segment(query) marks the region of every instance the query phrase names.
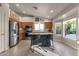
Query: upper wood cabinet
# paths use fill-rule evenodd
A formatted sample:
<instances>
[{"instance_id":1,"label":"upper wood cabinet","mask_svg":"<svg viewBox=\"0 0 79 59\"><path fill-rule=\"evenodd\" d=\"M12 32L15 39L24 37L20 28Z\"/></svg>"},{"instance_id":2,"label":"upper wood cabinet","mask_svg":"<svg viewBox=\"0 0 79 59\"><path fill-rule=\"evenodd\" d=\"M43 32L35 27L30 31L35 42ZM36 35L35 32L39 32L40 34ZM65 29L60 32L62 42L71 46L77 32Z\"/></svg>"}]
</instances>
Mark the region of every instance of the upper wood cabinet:
<instances>
[{"instance_id":1,"label":"upper wood cabinet","mask_svg":"<svg viewBox=\"0 0 79 59\"><path fill-rule=\"evenodd\" d=\"M14 11L10 10L8 11L10 12L9 15L10 13L9 18L12 18L10 19L14 20L18 21L19 19L19 15L17 15Z\"/></svg>"},{"instance_id":2,"label":"upper wood cabinet","mask_svg":"<svg viewBox=\"0 0 79 59\"><path fill-rule=\"evenodd\" d=\"M34 23L32 22L19 22L19 27L21 28L25 28L25 26L31 26L33 30L34 26Z\"/></svg>"},{"instance_id":3,"label":"upper wood cabinet","mask_svg":"<svg viewBox=\"0 0 79 59\"><path fill-rule=\"evenodd\" d=\"M52 22L44 22L45 28L46 30L47 28L50 32L52 29Z\"/></svg>"},{"instance_id":4,"label":"upper wood cabinet","mask_svg":"<svg viewBox=\"0 0 79 59\"><path fill-rule=\"evenodd\" d=\"M45 29L48 29L50 32L52 29L53 25L51 20L45 19L44 21Z\"/></svg>"}]
</instances>

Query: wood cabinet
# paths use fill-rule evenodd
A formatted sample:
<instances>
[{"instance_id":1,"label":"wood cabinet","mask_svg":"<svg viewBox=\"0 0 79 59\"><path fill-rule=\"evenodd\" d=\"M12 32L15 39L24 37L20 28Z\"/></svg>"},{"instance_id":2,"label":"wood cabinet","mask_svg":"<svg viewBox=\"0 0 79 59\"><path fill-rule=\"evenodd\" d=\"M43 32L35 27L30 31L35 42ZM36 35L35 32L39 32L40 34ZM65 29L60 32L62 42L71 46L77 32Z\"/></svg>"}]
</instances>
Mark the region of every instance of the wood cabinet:
<instances>
[{"instance_id":1,"label":"wood cabinet","mask_svg":"<svg viewBox=\"0 0 79 59\"><path fill-rule=\"evenodd\" d=\"M52 22L44 22L45 28L46 30L47 28L50 32L52 29L52 25L53 27Z\"/></svg>"},{"instance_id":2,"label":"wood cabinet","mask_svg":"<svg viewBox=\"0 0 79 59\"><path fill-rule=\"evenodd\" d=\"M19 40L24 40L25 39L25 35L24 30L19 30Z\"/></svg>"},{"instance_id":3,"label":"wood cabinet","mask_svg":"<svg viewBox=\"0 0 79 59\"><path fill-rule=\"evenodd\" d=\"M31 26L33 30L34 26L34 23L32 22L19 22L19 38L20 40L24 40L25 38L25 34L24 30L25 26Z\"/></svg>"},{"instance_id":4,"label":"wood cabinet","mask_svg":"<svg viewBox=\"0 0 79 59\"><path fill-rule=\"evenodd\" d=\"M34 28L34 23L32 22L19 22L19 27L21 28L25 28L25 26L32 26L30 27Z\"/></svg>"},{"instance_id":5,"label":"wood cabinet","mask_svg":"<svg viewBox=\"0 0 79 59\"><path fill-rule=\"evenodd\" d=\"M15 20L18 21L19 19L19 15L14 12L15 11L10 10L9 12L10 12L9 18L11 18L11 20Z\"/></svg>"}]
</instances>

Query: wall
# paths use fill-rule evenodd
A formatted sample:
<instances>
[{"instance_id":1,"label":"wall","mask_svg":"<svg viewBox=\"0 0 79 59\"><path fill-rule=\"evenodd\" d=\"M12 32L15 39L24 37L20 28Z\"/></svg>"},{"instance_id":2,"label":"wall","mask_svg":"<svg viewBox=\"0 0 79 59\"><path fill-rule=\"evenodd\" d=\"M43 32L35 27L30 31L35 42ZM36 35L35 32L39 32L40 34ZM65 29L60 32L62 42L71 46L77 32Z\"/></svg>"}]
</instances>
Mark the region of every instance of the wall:
<instances>
[{"instance_id":1,"label":"wall","mask_svg":"<svg viewBox=\"0 0 79 59\"><path fill-rule=\"evenodd\" d=\"M54 34L53 37L54 41L57 41L62 42L62 37L63 36Z\"/></svg>"},{"instance_id":2,"label":"wall","mask_svg":"<svg viewBox=\"0 0 79 59\"><path fill-rule=\"evenodd\" d=\"M77 26L78 24L77 29L77 41L78 53L78 57L79 55L79 6L78 4L77 11L78 14L77 19Z\"/></svg>"}]
</instances>

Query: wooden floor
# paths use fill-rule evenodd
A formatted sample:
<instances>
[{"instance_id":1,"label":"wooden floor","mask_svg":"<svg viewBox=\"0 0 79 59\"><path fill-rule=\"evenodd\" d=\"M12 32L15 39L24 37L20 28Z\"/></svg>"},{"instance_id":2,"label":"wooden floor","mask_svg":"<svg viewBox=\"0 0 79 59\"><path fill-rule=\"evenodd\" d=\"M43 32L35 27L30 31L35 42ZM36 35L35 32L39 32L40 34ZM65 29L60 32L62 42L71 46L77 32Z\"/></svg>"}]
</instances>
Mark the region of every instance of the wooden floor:
<instances>
[{"instance_id":1,"label":"wooden floor","mask_svg":"<svg viewBox=\"0 0 79 59\"><path fill-rule=\"evenodd\" d=\"M54 52L55 52L61 56L77 56L77 49L74 49L67 45L60 42L54 42L54 46L55 46Z\"/></svg>"},{"instance_id":2,"label":"wooden floor","mask_svg":"<svg viewBox=\"0 0 79 59\"><path fill-rule=\"evenodd\" d=\"M1 53L0 55L3 56L39 56L39 54L35 52L34 54L30 49L30 45L28 40L26 41L27 40L22 40L19 44L12 48L11 48L5 52Z\"/></svg>"},{"instance_id":3,"label":"wooden floor","mask_svg":"<svg viewBox=\"0 0 79 59\"><path fill-rule=\"evenodd\" d=\"M35 52L33 53L30 49L30 40L22 40L18 45L12 48L11 48L8 50L0 54L0 56L41 56L39 53ZM54 42L54 47L55 47L53 51L55 53L61 56L76 56L77 54L77 50L74 49L62 43L58 42Z\"/></svg>"}]
</instances>

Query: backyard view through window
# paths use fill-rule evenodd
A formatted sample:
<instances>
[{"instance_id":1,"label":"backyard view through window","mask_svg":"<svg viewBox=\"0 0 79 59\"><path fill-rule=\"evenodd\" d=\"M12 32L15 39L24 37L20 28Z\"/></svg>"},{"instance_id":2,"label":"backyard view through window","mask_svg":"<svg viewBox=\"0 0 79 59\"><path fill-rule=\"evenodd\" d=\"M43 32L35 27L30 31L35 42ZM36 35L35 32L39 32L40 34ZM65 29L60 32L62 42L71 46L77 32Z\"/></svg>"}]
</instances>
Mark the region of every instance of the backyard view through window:
<instances>
[{"instance_id":1,"label":"backyard view through window","mask_svg":"<svg viewBox=\"0 0 79 59\"><path fill-rule=\"evenodd\" d=\"M61 22L56 22L55 25L56 30L56 34L61 34L62 26Z\"/></svg>"},{"instance_id":2,"label":"backyard view through window","mask_svg":"<svg viewBox=\"0 0 79 59\"><path fill-rule=\"evenodd\" d=\"M76 40L76 18L72 18L72 19L65 21L64 22L65 35L65 37L71 39Z\"/></svg>"}]
</instances>

